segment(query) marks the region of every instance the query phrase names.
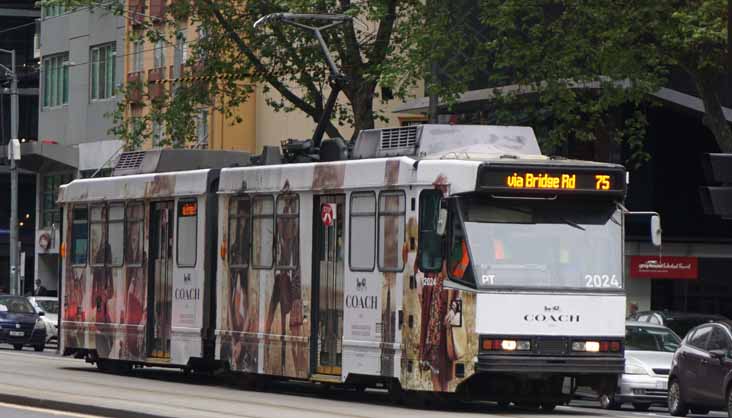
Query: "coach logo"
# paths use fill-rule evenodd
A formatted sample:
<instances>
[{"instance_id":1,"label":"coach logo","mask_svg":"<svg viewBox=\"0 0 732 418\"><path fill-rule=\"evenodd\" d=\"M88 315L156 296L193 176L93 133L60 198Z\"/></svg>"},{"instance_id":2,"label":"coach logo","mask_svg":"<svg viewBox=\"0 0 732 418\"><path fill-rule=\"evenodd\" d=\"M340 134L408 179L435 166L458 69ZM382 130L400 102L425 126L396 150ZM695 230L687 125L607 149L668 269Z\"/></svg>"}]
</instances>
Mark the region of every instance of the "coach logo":
<instances>
[{"instance_id":1,"label":"coach logo","mask_svg":"<svg viewBox=\"0 0 732 418\"><path fill-rule=\"evenodd\" d=\"M188 283L189 282L191 281L191 274L189 273L185 273L184 276L184 282Z\"/></svg>"},{"instance_id":2,"label":"coach logo","mask_svg":"<svg viewBox=\"0 0 732 418\"><path fill-rule=\"evenodd\" d=\"M527 314L523 317L524 321L529 322L551 322L572 323L576 323L580 322L580 316L576 314L557 314L553 313L545 314L539 313L541 314Z\"/></svg>"},{"instance_id":3,"label":"coach logo","mask_svg":"<svg viewBox=\"0 0 732 418\"><path fill-rule=\"evenodd\" d=\"M358 291L365 291L367 290L366 283L366 279L365 277L360 279L358 277L356 280L356 286Z\"/></svg>"}]
</instances>

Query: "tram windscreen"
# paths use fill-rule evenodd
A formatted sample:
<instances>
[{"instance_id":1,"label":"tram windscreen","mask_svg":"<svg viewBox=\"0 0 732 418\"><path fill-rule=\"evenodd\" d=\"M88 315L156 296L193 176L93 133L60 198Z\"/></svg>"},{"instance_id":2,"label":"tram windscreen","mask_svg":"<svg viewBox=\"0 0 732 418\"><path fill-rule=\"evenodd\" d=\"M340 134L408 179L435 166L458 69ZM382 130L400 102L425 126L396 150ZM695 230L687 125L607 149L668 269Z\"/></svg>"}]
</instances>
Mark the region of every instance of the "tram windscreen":
<instances>
[{"instance_id":1,"label":"tram windscreen","mask_svg":"<svg viewBox=\"0 0 732 418\"><path fill-rule=\"evenodd\" d=\"M621 214L614 204L606 201L587 201L513 200L499 201L494 199L468 198L460 202L476 284L479 288L515 288L578 289L592 291L617 291L623 288L622 271L622 229Z\"/></svg>"}]
</instances>

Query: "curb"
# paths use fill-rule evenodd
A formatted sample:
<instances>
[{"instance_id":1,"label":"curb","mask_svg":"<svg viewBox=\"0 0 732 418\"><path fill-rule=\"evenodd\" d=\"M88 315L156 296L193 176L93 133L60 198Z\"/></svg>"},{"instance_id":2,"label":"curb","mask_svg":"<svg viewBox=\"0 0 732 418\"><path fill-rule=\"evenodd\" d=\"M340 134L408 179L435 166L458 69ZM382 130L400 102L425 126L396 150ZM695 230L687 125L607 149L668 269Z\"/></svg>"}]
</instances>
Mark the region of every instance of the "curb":
<instances>
[{"instance_id":1,"label":"curb","mask_svg":"<svg viewBox=\"0 0 732 418\"><path fill-rule=\"evenodd\" d=\"M150 414L137 411L133 411L104 407L93 405L86 405L77 403L51 400L11 394L0 393L0 402L19 405L73 413L95 415L108 418L170 418L166 416Z\"/></svg>"}]
</instances>

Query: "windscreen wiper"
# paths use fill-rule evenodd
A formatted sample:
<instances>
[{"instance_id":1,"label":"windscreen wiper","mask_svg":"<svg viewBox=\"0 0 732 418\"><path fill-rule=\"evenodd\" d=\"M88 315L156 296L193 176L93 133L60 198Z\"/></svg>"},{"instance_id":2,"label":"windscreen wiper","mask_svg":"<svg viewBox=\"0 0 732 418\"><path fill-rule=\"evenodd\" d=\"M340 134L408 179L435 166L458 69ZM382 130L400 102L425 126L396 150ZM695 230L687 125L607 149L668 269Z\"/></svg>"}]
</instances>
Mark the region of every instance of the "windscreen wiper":
<instances>
[{"instance_id":1,"label":"windscreen wiper","mask_svg":"<svg viewBox=\"0 0 732 418\"><path fill-rule=\"evenodd\" d=\"M566 223L566 224L576 228L580 230L585 231L586 229L579 224L571 220L566 218L560 217L559 219Z\"/></svg>"}]
</instances>

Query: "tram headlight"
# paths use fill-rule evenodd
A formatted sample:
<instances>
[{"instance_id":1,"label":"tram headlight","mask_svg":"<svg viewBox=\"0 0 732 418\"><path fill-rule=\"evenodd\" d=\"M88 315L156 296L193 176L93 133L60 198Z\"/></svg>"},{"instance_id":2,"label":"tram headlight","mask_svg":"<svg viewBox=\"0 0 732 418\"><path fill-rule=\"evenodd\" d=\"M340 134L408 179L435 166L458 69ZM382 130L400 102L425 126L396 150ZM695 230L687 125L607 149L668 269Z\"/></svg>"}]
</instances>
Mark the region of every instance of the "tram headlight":
<instances>
[{"instance_id":1,"label":"tram headlight","mask_svg":"<svg viewBox=\"0 0 732 418\"><path fill-rule=\"evenodd\" d=\"M600 352L600 343L597 341L574 341L572 344L572 350L582 352Z\"/></svg>"},{"instance_id":2,"label":"tram headlight","mask_svg":"<svg viewBox=\"0 0 732 418\"><path fill-rule=\"evenodd\" d=\"M499 339L501 338L493 339L487 338L482 340L481 347L483 351L531 351L531 344L530 340Z\"/></svg>"},{"instance_id":3,"label":"tram headlight","mask_svg":"<svg viewBox=\"0 0 732 418\"><path fill-rule=\"evenodd\" d=\"M503 340L501 343L501 348L505 351L515 351L517 347L517 344L515 340Z\"/></svg>"}]
</instances>

